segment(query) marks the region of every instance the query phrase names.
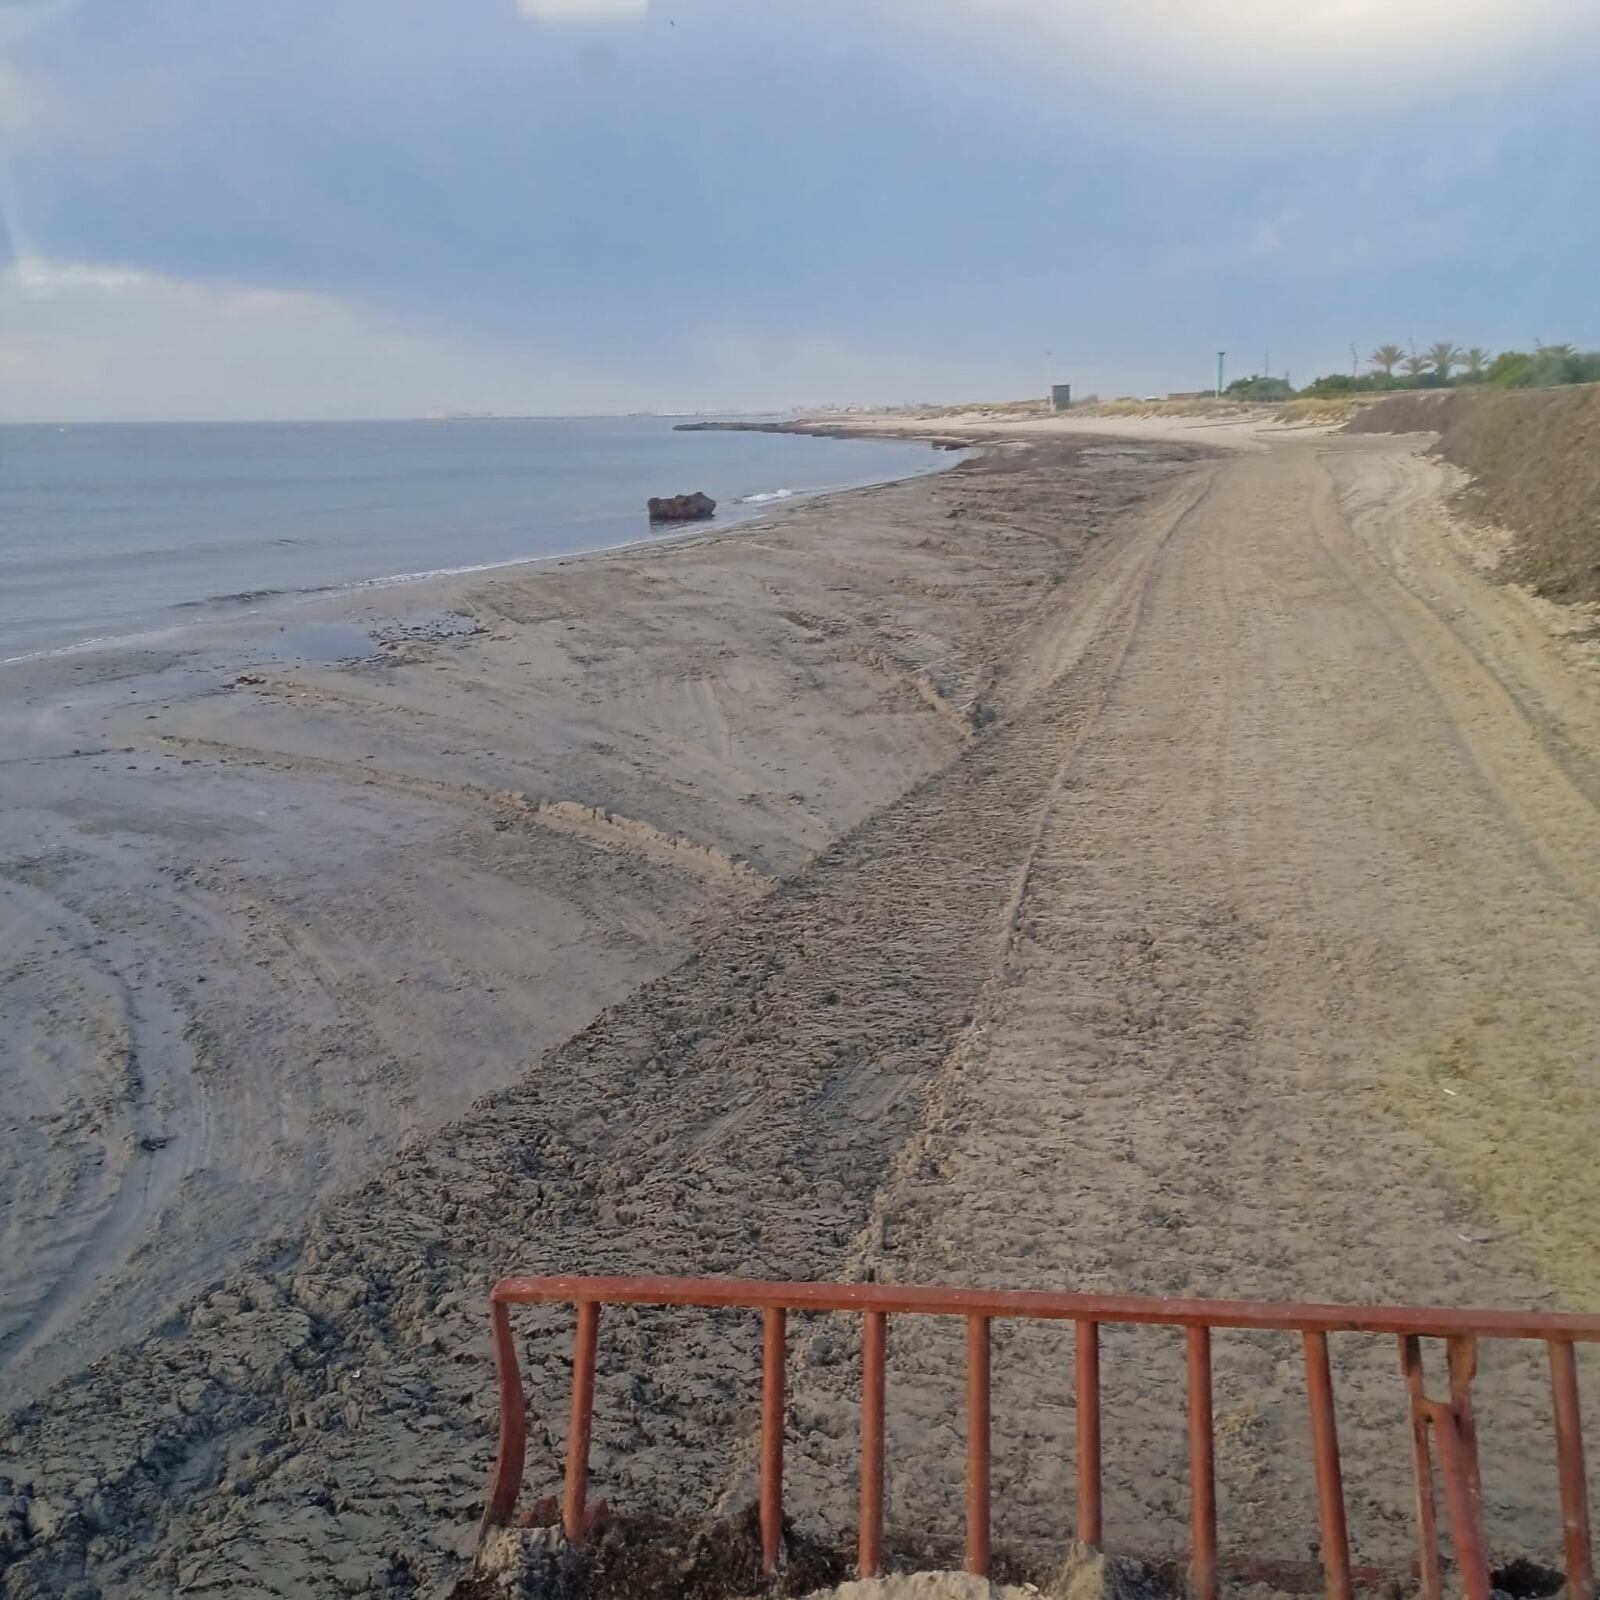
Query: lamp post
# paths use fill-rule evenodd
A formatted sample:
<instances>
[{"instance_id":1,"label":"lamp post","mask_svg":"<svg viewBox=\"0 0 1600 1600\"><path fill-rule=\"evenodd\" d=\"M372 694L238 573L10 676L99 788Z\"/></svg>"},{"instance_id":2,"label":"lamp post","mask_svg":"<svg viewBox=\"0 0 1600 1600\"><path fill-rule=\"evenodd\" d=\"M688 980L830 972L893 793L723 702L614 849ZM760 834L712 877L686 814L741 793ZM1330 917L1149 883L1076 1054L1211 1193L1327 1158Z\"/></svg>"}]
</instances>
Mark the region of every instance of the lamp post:
<instances>
[{"instance_id":1,"label":"lamp post","mask_svg":"<svg viewBox=\"0 0 1600 1600\"><path fill-rule=\"evenodd\" d=\"M1225 351L1219 350L1217 354L1218 359L1216 389L1216 397L1220 400L1223 390Z\"/></svg>"}]
</instances>

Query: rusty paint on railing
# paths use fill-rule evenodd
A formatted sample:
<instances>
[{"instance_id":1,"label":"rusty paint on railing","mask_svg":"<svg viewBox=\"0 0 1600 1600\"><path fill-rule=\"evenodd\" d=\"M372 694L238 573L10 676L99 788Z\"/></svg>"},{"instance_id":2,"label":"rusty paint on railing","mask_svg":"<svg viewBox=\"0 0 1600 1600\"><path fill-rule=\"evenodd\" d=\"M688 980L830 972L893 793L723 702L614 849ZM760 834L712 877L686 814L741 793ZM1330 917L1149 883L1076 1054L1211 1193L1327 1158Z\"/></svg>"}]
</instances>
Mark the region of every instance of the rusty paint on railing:
<instances>
[{"instance_id":1,"label":"rusty paint on railing","mask_svg":"<svg viewBox=\"0 0 1600 1600\"><path fill-rule=\"evenodd\" d=\"M1326 1333L1309 1329L1303 1336L1307 1374L1307 1387L1311 1418L1313 1454L1317 1488L1325 1586L1329 1600L1350 1600L1352 1589L1349 1546L1330 1361Z\"/></svg>"},{"instance_id":2,"label":"rusty paint on railing","mask_svg":"<svg viewBox=\"0 0 1600 1600\"><path fill-rule=\"evenodd\" d=\"M858 1571L861 1577L876 1577L881 1569L884 1509L886 1349L886 1313L870 1309L865 1313L863 1327L863 1389L862 1394L860 1515L858 1537Z\"/></svg>"},{"instance_id":3,"label":"rusty paint on railing","mask_svg":"<svg viewBox=\"0 0 1600 1600\"><path fill-rule=\"evenodd\" d=\"M1077 1412L1076 1442L1077 1450L1077 1535L1084 1544L1097 1549L1102 1542L1102 1453L1100 1389L1099 1327L1096 1322L1080 1319L1075 1325L1075 1388Z\"/></svg>"},{"instance_id":4,"label":"rusty paint on railing","mask_svg":"<svg viewBox=\"0 0 1600 1600\"><path fill-rule=\"evenodd\" d=\"M1595 1595L1586 1475L1575 1354L1571 1340L1553 1338L1547 1343L1552 1375L1554 1420L1557 1438L1559 1478L1563 1512L1565 1554L1569 1600L1592 1600Z\"/></svg>"},{"instance_id":5,"label":"rusty paint on railing","mask_svg":"<svg viewBox=\"0 0 1600 1600\"><path fill-rule=\"evenodd\" d=\"M775 1568L781 1549L782 1525L782 1494L785 1418L786 1344L786 1311L780 1307L767 1307L764 1312L759 1512L764 1568L769 1571Z\"/></svg>"},{"instance_id":6,"label":"rusty paint on railing","mask_svg":"<svg viewBox=\"0 0 1600 1600\"><path fill-rule=\"evenodd\" d=\"M1351 1567L1328 1338L1330 1334L1395 1335L1411 1429L1420 1582L1424 1600L1441 1600L1442 1580L1433 1484L1435 1449L1458 1573L1468 1600L1489 1600L1490 1583L1472 1386L1479 1339L1538 1339L1548 1346L1569 1600L1596 1600L1574 1344L1600 1341L1600 1317L1514 1311L1228 1301L868 1284L762 1282L730 1279L523 1277L503 1279L491 1293L491 1321L501 1401L499 1449L484 1513L485 1528L512 1521L526 1463L525 1399L507 1309L514 1304L572 1303L577 1319L561 1522L567 1540L581 1545L592 1525L586 1502L600 1308L606 1304L759 1310L763 1320L759 1512L763 1565L772 1572L782 1559L786 1319L790 1313L843 1312L864 1317L858 1569L864 1577L878 1573L883 1555L885 1384L888 1318L893 1315L961 1316L966 1322L966 1567L986 1576L992 1556L991 1447L991 1329L996 1318L1075 1322L1077 1426L1077 1538L1093 1547L1102 1544L1100 1328L1107 1324L1178 1326L1186 1331L1191 1532L1190 1579L1195 1600L1215 1600L1223 1561L1219 1558L1212 1397L1212 1332L1219 1329L1299 1333L1303 1342L1320 1526L1323 1581L1329 1600L1350 1600L1356 1577L1371 1580L1375 1569ZM1446 1340L1450 1399L1427 1397L1421 1339Z\"/></svg>"}]
</instances>

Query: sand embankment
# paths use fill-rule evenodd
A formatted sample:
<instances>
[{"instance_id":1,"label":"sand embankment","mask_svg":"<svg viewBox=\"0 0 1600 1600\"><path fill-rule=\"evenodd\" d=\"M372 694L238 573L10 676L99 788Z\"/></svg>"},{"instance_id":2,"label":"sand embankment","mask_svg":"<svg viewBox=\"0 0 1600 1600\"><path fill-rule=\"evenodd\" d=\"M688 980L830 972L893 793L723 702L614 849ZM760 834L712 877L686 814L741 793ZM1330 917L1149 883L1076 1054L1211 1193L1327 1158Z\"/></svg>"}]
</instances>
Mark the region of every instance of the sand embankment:
<instances>
[{"instance_id":1,"label":"sand embankment","mask_svg":"<svg viewBox=\"0 0 1600 1600\"><path fill-rule=\"evenodd\" d=\"M1436 455L1472 475L1467 509L1506 527L1516 538L1504 570L1546 598L1568 603L1600 600L1600 386L1586 385L1535 391L1485 392L1470 389L1392 397L1363 411L1346 426L1348 432L1437 432Z\"/></svg>"}]
</instances>

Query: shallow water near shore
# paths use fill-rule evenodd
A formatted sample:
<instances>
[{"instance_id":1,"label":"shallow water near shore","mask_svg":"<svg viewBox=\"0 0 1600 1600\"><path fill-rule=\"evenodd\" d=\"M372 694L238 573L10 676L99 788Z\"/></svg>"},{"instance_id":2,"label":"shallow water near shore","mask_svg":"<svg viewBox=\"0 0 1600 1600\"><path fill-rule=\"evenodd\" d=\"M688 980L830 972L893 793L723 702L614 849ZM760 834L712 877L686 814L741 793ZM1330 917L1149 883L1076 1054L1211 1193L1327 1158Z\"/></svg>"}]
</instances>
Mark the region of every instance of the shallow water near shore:
<instances>
[{"instance_id":1,"label":"shallow water near shore","mask_svg":"<svg viewBox=\"0 0 1600 1600\"><path fill-rule=\"evenodd\" d=\"M702 489L719 501L717 526L749 520L778 499L903 477L948 463L916 441L878 439L837 441L769 434L675 432L666 417L344 423L24 425L0 426L0 660L273 609L302 594L597 550L658 536L644 517L647 497Z\"/></svg>"}]
</instances>

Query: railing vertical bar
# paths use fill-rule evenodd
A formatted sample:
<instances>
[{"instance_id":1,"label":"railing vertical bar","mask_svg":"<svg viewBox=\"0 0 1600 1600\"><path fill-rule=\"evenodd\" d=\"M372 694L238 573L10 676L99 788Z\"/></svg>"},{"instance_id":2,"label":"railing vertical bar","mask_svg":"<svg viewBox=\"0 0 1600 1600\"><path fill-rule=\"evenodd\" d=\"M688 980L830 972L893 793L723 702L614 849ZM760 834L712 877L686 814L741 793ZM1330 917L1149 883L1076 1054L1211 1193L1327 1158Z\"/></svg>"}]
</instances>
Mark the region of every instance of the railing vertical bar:
<instances>
[{"instance_id":1,"label":"railing vertical bar","mask_svg":"<svg viewBox=\"0 0 1600 1600\"><path fill-rule=\"evenodd\" d=\"M1442 1585L1432 1462L1426 1406L1423 1361L1420 1337L1402 1334L1399 1339L1402 1372L1405 1380L1412 1437L1412 1448L1416 1503L1418 1550L1418 1568L1423 1600L1442 1600Z\"/></svg>"},{"instance_id":2,"label":"railing vertical bar","mask_svg":"<svg viewBox=\"0 0 1600 1600\"><path fill-rule=\"evenodd\" d=\"M1456 1565L1466 1600L1490 1600L1491 1585L1478 1502L1472 1488L1472 1458L1463 1432L1461 1415L1456 1407L1437 1402L1428 1402L1426 1408L1438 1446Z\"/></svg>"},{"instance_id":3,"label":"railing vertical bar","mask_svg":"<svg viewBox=\"0 0 1600 1600\"><path fill-rule=\"evenodd\" d=\"M991 1555L991 1457L990 1318L971 1314L967 1319L967 1352L966 1571L981 1577L988 1577Z\"/></svg>"},{"instance_id":4,"label":"railing vertical bar","mask_svg":"<svg viewBox=\"0 0 1600 1600\"><path fill-rule=\"evenodd\" d=\"M1555 1339L1548 1341L1564 1530L1568 1600L1593 1600L1595 1590L1585 1462L1575 1349L1571 1341Z\"/></svg>"},{"instance_id":5,"label":"railing vertical bar","mask_svg":"<svg viewBox=\"0 0 1600 1600\"><path fill-rule=\"evenodd\" d=\"M781 1550L783 1523L783 1474L785 1431L786 1312L781 1307L769 1307L763 1313L763 1360L759 1507L763 1568L768 1575L776 1571Z\"/></svg>"},{"instance_id":6,"label":"railing vertical bar","mask_svg":"<svg viewBox=\"0 0 1600 1600\"><path fill-rule=\"evenodd\" d=\"M1217 1600L1217 1514L1215 1481L1210 1328L1199 1324L1186 1329L1189 1424L1189 1455L1193 1552L1190 1571L1190 1588L1196 1600Z\"/></svg>"},{"instance_id":7,"label":"railing vertical bar","mask_svg":"<svg viewBox=\"0 0 1600 1600\"><path fill-rule=\"evenodd\" d=\"M1451 1403L1456 1414L1458 1434L1467 1480L1478 1527L1483 1528L1483 1503L1476 1423L1471 1394L1471 1384L1477 1373L1478 1353L1476 1336L1458 1335L1447 1340Z\"/></svg>"},{"instance_id":8,"label":"railing vertical bar","mask_svg":"<svg viewBox=\"0 0 1600 1600\"><path fill-rule=\"evenodd\" d=\"M1352 1586L1348 1533L1327 1334L1312 1330L1303 1335L1318 1500L1324 1574L1328 1600L1351 1600Z\"/></svg>"},{"instance_id":9,"label":"railing vertical bar","mask_svg":"<svg viewBox=\"0 0 1600 1600\"><path fill-rule=\"evenodd\" d=\"M1077 1539L1085 1545L1098 1548L1103 1541L1102 1510L1102 1437L1101 1430L1099 1325L1091 1320L1076 1323L1075 1385L1076 1389L1077 1501Z\"/></svg>"},{"instance_id":10,"label":"railing vertical bar","mask_svg":"<svg viewBox=\"0 0 1600 1600\"><path fill-rule=\"evenodd\" d=\"M491 1322L499 1395L499 1438L494 1471L482 1521L483 1528L506 1525L515 1510L524 1473L526 1438L526 1405L507 1306L498 1301L491 1301Z\"/></svg>"},{"instance_id":11,"label":"railing vertical bar","mask_svg":"<svg viewBox=\"0 0 1600 1600\"><path fill-rule=\"evenodd\" d=\"M596 1358L600 1307L597 1301L578 1301L562 1521L564 1534L570 1545L581 1545L586 1537L585 1508L592 1429Z\"/></svg>"},{"instance_id":12,"label":"railing vertical bar","mask_svg":"<svg viewBox=\"0 0 1600 1600\"><path fill-rule=\"evenodd\" d=\"M863 1378L861 1424L861 1470L858 1548L858 1575L862 1578L877 1578L881 1569L884 1514L884 1449L886 1358L886 1314L880 1311L867 1311L863 1320Z\"/></svg>"}]
</instances>

